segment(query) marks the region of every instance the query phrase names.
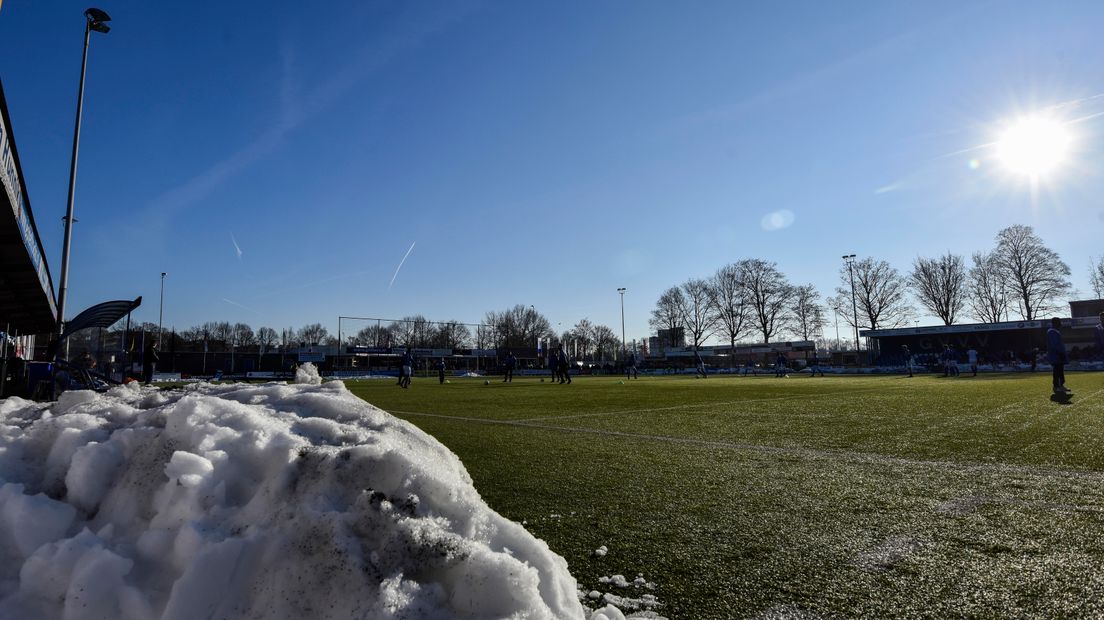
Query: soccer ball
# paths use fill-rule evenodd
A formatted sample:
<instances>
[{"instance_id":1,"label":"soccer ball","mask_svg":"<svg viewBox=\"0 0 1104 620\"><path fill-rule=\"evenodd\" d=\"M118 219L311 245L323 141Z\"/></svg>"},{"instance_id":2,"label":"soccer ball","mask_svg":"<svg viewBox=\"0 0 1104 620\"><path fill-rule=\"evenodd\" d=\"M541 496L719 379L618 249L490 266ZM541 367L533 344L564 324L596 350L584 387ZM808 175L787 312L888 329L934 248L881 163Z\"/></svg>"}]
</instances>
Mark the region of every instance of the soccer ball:
<instances>
[{"instance_id":1,"label":"soccer ball","mask_svg":"<svg viewBox=\"0 0 1104 620\"><path fill-rule=\"evenodd\" d=\"M622 380L617 383L620 385L624 385L624 381Z\"/></svg>"},{"instance_id":2,"label":"soccer ball","mask_svg":"<svg viewBox=\"0 0 1104 620\"><path fill-rule=\"evenodd\" d=\"M489 380L485 380L484 383L484 385L490 385L490 381Z\"/></svg>"},{"instance_id":3,"label":"soccer ball","mask_svg":"<svg viewBox=\"0 0 1104 620\"><path fill-rule=\"evenodd\" d=\"M541 377L540 382L544 383L542 382L545 382L544 378L542 378Z\"/></svg>"},{"instance_id":4,"label":"soccer ball","mask_svg":"<svg viewBox=\"0 0 1104 620\"><path fill-rule=\"evenodd\" d=\"M450 384L450 380L445 380L445 384Z\"/></svg>"}]
</instances>

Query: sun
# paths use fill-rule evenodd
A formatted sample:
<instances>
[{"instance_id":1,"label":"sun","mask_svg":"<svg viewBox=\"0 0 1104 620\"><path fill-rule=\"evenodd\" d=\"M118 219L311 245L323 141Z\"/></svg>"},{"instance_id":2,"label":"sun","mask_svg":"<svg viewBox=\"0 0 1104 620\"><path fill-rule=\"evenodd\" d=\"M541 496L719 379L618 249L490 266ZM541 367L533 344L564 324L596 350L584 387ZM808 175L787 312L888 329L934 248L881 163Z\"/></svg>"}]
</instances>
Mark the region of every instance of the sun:
<instances>
[{"instance_id":1,"label":"sun","mask_svg":"<svg viewBox=\"0 0 1104 620\"><path fill-rule=\"evenodd\" d=\"M1064 124L1056 119L1038 116L1019 119L1008 127L996 142L996 154L1007 169L1014 173L1036 179L1049 176L1056 172L1067 160L1072 142L1072 136Z\"/></svg>"}]
</instances>

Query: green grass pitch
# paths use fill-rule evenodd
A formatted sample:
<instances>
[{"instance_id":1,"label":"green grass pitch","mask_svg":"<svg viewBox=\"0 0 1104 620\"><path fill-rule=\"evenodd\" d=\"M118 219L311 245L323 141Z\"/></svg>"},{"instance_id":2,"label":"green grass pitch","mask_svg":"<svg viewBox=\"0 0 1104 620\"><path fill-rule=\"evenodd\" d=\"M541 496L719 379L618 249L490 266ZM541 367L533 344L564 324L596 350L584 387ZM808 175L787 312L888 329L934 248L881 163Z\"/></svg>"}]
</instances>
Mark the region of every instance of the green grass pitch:
<instances>
[{"instance_id":1,"label":"green grass pitch","mask_svg":"<svg viewBox=\"0 0 1104 620\"><path fill-rule=\"evenodd\" d=\"M1068 384L1075 393L1067 404L1050 400L1050 373L943 377L711 377L707 379L646 377L621 384L619 377L580 377L569 387L518 377L513 383L451 378L447 386L421 377L406 391L385 380L347 381L353 393L431 433L460 456L485 500L503 515L520 522L567 559L582 588L636 597L643 591L598 582L601 576L644 574L669 618L874 616L1100 617L1104 610L1104 374L1070 374ZM592 552L604 544L610 552L601 558Z\"/></svg>"}]
</instances>

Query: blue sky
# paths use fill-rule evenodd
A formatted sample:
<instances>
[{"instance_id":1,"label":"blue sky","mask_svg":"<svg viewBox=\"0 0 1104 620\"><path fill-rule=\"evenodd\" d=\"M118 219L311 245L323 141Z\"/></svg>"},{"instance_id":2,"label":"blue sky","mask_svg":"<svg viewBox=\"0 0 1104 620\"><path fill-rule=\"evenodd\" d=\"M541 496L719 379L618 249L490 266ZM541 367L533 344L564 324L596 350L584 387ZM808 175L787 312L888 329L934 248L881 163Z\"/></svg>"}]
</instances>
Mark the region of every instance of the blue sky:
<instances>
[{"instance_id":1,"label":"blue sky","mask_svg":"<svg viewBox=\"0 0 1104 620\"><path fill-rule=\"evenodd\" d=\"M172 4L122 1L99 5L113 16L111 34L93 36L82 134L68 315L102 300L145 296L139 319L156 321L159 273L167 270L165 324L179 328L214 319L278 328L320 321L335 330L338 315L478 320L486 310L531 303L564 329L583 317L620 328L618 287L625 286L627 337L646 336L648 313L662 289L748 256L773 259L795 283L813 282L827 296L838 285L839 255L875 256L906 270L915 256L988 249L1000 227L1030 224L1074 269L1074 285L1088 296L1088 258L1104 253L1098 118L1071 124L1076 146L1068 165L1036 191L1005 172L987 147L1006 120L1045 108L1079 120L1104 110L1104 75L1099 37L1104 5L1097 2L853 2L841 3L627 2L333 2L319 7L289 2ZM57 283L85 2L7 0L0 9L0 67L37 224ZM767 231L763 217L785 209L787 226ZM389 289L396 265L414 242L416 247Z\"/></svg>"}]
</instances>

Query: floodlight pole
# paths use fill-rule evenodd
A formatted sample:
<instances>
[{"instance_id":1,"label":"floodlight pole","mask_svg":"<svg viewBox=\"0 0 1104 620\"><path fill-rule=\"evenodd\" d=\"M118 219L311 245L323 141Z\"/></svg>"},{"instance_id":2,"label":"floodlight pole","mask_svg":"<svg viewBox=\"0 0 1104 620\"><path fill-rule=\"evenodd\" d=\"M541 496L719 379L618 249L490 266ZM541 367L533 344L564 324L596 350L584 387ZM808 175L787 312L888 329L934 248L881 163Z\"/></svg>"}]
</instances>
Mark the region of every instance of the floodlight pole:
<instances>
[{"instance_id":1,"label":"floodlight pole","mask_svg":"<svg viewBox=\"0 0 1104 620\"><path fill-rule=\"evenodd\" d=\"M857 318L857 305L853 269L853 265L856 254L842 256L849 269L853 305L853 315L856 353L858 359L860 349L859 342L859 334Z\"/></svg>"},{"instance_id":2,"label":"floodlight pole","mask_svg":"<svg viewBox=\"0 0 1104 620\"><path fill-rule=\"evenodd\" d=\"M58 338L63 332L68 280L72 225L74 221L74 205L75 187L84 91L90 33L93 29L105 34L109 29L103 22L111 20L106 13L97 9L87 9L85 13L86 20L78 94L78 98L72 151L67 206L64 230L63 251L58 300Z\"/></svg>"},{"instance_id":3,"label":"floodlight pole","mask_svg":"<svg viewBox=\"0 0 1104 620\"><path fill-rule=\"evenodd\" d=\"M162 271L161 273L160 302L158 330L158 342L160 347L161 342L163 339L163 332L162 328L163 322L163 312L164 290L164 284L167 273Z\"/></svg>"},{"instance_id":4,"label":"floodlight pole","mask_svg":"<svg viewBox=\"0 0 1104 620\"><path fill-rule=\"evenodd\" d=\"M621 305L621 315L622 337L622 360L624 362L626 345L625 338L624 306L624 295L627 289L624 286L617 289L620 295Z\"/></svg>"},{"instance_id":5,"label":"floodlight pole","mask_svg":"<svg viewBox=\"0 0 1104 620\"><path fill-rule=\"evenodd\" d=\"M838 303L832 306L834 311L835 319L836 345L837 352L840 347L840 343L838 323L838 319L840 307Z\"/></svg>"}]
</instances>

